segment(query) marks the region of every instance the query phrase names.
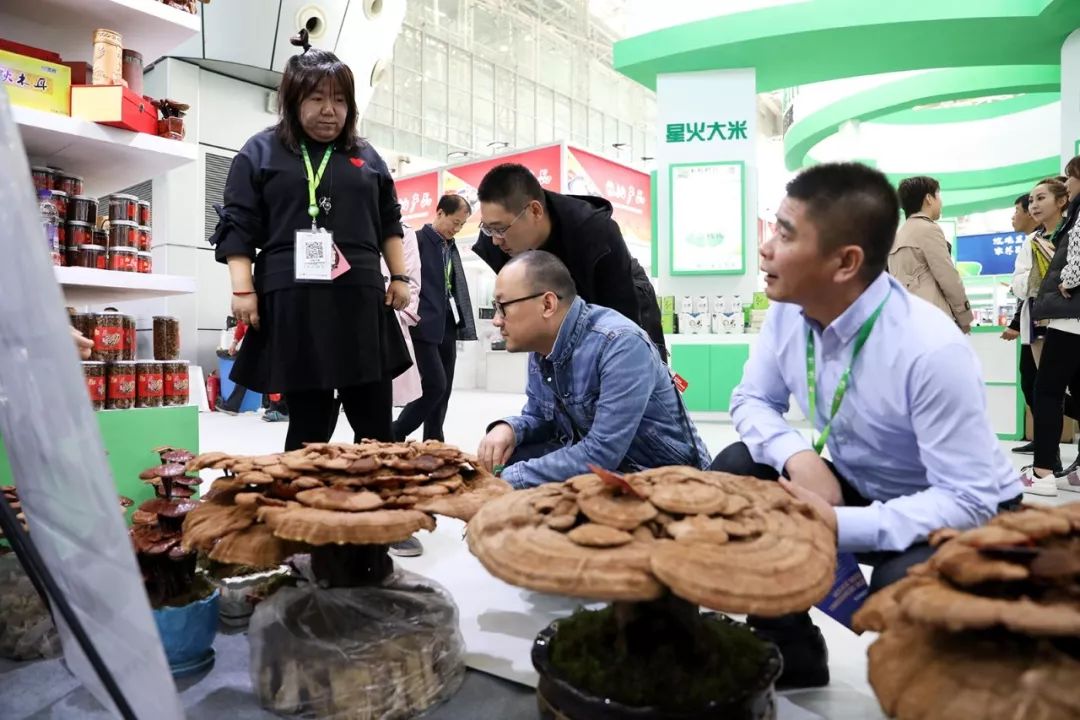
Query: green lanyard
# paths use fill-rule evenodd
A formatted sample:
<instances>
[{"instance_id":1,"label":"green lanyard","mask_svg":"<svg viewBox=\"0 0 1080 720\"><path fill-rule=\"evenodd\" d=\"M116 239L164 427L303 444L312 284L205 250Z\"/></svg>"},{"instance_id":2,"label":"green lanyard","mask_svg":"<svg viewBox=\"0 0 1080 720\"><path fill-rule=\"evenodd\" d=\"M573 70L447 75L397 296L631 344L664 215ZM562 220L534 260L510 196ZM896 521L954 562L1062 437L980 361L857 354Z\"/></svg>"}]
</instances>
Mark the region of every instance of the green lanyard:
<instances>
[{"instance_id":1,"label":"green lanyard","mask_svg":"<svg viewBox=\"0 0 1080 720\"><path fill-rule=\"evenodd\" d=\"M452 262L452 257L448 252L448 257L445 268L445 284L448 294L451 290L451 284Z\"/></svg>"},{"instance_id":2,"label":"green lanyard","mask_svg":"<svg viewBox=\"0 0 1080 720\"><path fill-rule=\"evenodd\" d=\"M308 152L305 143L301 142L301 150L306 169L309 195L309 202L308 213L312 219L312 227L315 228L315 222L319 212L319 207L316 200L316 191L320 183L329 160L332 154L333 146L329 146L325 151L317 174L314 173Z\"/></svg>"},{"instance_id":3,"label":"green lanyard","mask_svg":"<svg viewBox=\"0 0 1080 720\"><path fill-rule=\"evenodd\" d=\"M831 425L840 407L849 385L852 368L862 348L869 336L891 293L891 288L886 297L862 325L859 330L854 343L851 362L842 374L834 394L829 418L822 430L819 438L813 442L814 451L820 456L831 430ZM813 329L808 327L807 340L807 356L806 365L807 371L808 401L811 425L814 426L817 413L816 398L816 374L815 343Z\"/></svg>"}]
</instances>

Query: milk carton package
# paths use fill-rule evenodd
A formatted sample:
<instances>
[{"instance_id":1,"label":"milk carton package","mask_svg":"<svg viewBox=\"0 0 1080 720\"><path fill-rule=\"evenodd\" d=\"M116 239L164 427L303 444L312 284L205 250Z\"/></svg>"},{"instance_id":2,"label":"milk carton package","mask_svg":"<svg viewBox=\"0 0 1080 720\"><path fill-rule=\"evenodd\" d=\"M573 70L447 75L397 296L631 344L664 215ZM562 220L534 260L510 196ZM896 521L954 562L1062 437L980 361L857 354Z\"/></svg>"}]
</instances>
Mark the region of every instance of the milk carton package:
<instances>
[{"instance_id":1,"label":"milk carton package","mask_svg":"<svg viewBox=\"0 0 1080 720\"><path fill-rule=\"evenodd\" d=\"M691 334L708 334L710 330L710 326L709 322L710 316L706 313L692 314L689 317L691 325Z\"/></svg>"},{"instance_id":2,"label":"milk carton package","mask_svg":"<svg viewBox=\"0 0 1080 720\"><path fill-rule=\"evenodd\" d=\"M695 312L693 297L688 295L686 296L682 296L679 309L679 314L690 314Z\"/></svg>"},{"instance_id":3,"label":"milk carton package","mask_svg":"<svg viewBox=\"0 0 1080 720\"><path fill-rule=\"evenodd\" d=\"M728 334L735 334L743 332L744 318L743 312L741 310L738 312L722 314L723 322L723 333Z\"/></svg>"},{"instance_id":4,"label":"milk carton package","mask_svg":"<svg viewBox=\"0 0 1080 720\"><path fill-rule=\"evenodd\" d=\"M712 334L720 334L724 333L724 315L721 313L711 313L709 317L710 319L710 329Z\"/></svg>"},{"instance_id":5,"label":"milk carton package","mask_svg":"<svg viewBox=\"0 0 1080 720\"><path fill-rule=\"evenodd\" d=\"M715 315L723 313L725 300L724 296L720 295L717 295L710 297L710 304L709 311L710 315Z\"/></svg>"},{"instance_id":6,"label":"milk carton package","mask_svg":"<svg viewBox=\"0 0 1080 720\"><path fill-rule=\"evenodd\" d=\"M707 315L709 312L709 300L708 296L702 295L695 298L694 308L693 312L697 314L703 314Z\"/></svg>"}]
</instances>

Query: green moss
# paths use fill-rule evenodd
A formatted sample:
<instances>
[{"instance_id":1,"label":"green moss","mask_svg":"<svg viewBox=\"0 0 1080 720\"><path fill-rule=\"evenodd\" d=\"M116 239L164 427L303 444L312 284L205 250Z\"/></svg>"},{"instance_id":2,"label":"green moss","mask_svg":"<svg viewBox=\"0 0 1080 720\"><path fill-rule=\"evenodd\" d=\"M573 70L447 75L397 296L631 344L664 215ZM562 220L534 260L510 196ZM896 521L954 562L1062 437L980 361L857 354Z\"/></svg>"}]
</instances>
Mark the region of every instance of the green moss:
<instances>
[{"instance_id":1,"label":"green moss","mask_svg":"<svg viewBox=\"0 0 1080 720\"><path fill-rule=\"evenodd\" d=\"M198 573L195 577L189 589L175 596L169 597L160 601L152 601L151 605L155 609L159 609L165 607L183 607L187 605L204 599L212 595L216 588L210 582L204 575Z\"/></svg>"},{"instance_id":2,"label":"green moss","mask_svg":"<svg viewBox=\"0 0 1080 720\"><path fill-rule=\"evenodd\" d=\"M711 701L727 699L757 682L768 655L766 646L746 628L698 614L696 607L691 613L672 613L670 604L658 602L631 606L633 618L626 624L621 638L615 607L611 606L598 611L581 610L560 623L551 644L551 660L558 676L581 690L631 706L650 706L671 710L694 710Z\"/></svg>"}]
</instances>

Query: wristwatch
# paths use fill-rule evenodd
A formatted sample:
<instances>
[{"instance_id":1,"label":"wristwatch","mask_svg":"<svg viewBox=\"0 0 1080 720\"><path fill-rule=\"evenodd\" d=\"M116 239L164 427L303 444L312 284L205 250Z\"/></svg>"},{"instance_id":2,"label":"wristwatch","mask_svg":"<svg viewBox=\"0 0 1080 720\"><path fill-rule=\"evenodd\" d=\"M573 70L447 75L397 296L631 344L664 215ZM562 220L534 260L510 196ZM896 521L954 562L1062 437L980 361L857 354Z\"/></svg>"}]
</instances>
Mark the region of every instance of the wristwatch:
<instances>
[{"instance_id":1,"label":"wristwatch","mask_svg":"<svg viewBox=\"0 0 1080 720\"><path fill-rule=\"evenodd\" d=\"M394 274L390 276L391 282L396 281L403 282L407 284L411 284L412 280L410 276L403 274Z\"/></svg>"}]
</instances>

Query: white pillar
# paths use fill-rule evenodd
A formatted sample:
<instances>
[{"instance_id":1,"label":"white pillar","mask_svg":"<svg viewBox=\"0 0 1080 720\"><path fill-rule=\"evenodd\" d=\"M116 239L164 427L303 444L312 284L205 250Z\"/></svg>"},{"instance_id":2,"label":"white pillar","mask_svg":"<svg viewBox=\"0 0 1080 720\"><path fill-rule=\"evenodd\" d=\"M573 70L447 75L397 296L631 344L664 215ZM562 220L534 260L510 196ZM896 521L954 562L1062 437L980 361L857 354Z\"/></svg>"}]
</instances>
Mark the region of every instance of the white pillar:
<instances>
[{"instance_id":1,"label":"white pillar","mask_svg":"<svg viewBox=\"0 0 1080 720\"><path fill-rule=\"evenodd\" d=\"M1062 48L1061 59L1061 143L1062 166L1075 156L1080 155L1080 30L1076 30L1066 40Z\"/></svg>"}]
</instances>

